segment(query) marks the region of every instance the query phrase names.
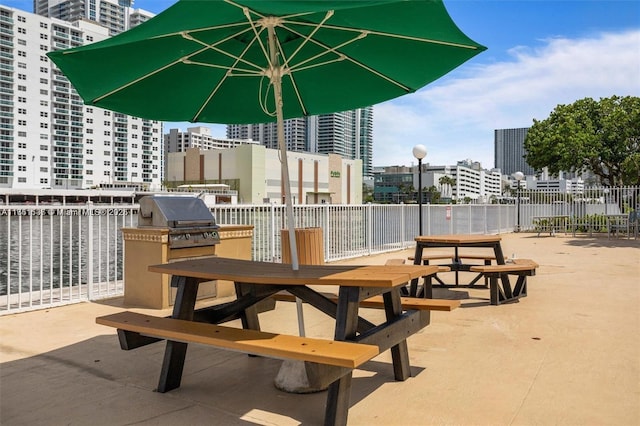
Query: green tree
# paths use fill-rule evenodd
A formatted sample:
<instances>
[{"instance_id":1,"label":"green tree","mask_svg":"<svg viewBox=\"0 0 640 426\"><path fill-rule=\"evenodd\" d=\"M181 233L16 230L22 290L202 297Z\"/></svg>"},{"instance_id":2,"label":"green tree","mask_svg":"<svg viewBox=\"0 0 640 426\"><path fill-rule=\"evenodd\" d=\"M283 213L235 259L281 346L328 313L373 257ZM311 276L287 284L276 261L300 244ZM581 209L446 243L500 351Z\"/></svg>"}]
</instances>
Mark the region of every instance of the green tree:
<instances>
[{"instance_id":1,"label":"green tree","mask_svg":"<svg viewBox=\"0 0 640 426\"><path fill-rule=\"evenodd\" d=\"M611 98L601 98L599 102L587 97L568 105L558 105L547 119L541 121L535 120L525 139L526 161L537 171L547 167L550 173L556 175L561 171L575 171L588 170L600 177L603 184L611 186L626 185L640 185L640 98L612 96Z\"/></svg>"},{"instance_id":2,"label":"green tree","mask_svg":"<svg viewBox=\"0 0 640 426\"><path fill-rule=\"evenodd\" d=\"M450 176L446 175L439 177L438 183L441 185L442 189L442 197L446 196L447 198L451 198L452 196L452 189L453 187L456 183L456 179Z\"/></svg>"}]
</instances>

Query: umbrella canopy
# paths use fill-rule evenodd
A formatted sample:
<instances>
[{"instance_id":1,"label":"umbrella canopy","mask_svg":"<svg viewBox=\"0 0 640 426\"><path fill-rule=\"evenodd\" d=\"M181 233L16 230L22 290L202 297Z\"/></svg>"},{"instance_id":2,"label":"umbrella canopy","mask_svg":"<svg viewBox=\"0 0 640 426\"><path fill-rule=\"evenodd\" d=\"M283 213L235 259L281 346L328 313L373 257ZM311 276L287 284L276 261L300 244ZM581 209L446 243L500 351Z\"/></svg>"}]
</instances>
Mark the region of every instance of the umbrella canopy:
<instances>
[{"instance_id":1,"label":"umbrella canopy","mask_svg":"<svg viewBox=\"0 0 640 426\"><path fill-rule=\"evenodd\" d=\"M287 118L336 112L368 106L412 92L438 78L485 49L464 35L450 18L441 0L181 0L149 21L122 34L98 43L47 54L69 79L85 103L135 116L162 121L181 121L235 124L276 121L282 168L292 265L293 270L298 269L295 228L283 122Z\"/></svg>"},{"instance_id":2,"label":"umbrella canopy","mask_svg":"<svg viewBox=\"0 0 640 426\"><path fill-rule=\"evenodd\" d=\"M485 49L465 36L452 21L441 0L390 0L290 1L246 0L236 1L214 0L181 0L146 23L105 41L69 50L52 52L48 55L70 80L87 104L141 117L163 121L183 121L231 124L276 121L276 109L272 78L282 78L283 118L330 113L368 106L412 92L440 77ZM270 32L276 38L273 52L269 39Z\"/></svg>"}]
</instances>

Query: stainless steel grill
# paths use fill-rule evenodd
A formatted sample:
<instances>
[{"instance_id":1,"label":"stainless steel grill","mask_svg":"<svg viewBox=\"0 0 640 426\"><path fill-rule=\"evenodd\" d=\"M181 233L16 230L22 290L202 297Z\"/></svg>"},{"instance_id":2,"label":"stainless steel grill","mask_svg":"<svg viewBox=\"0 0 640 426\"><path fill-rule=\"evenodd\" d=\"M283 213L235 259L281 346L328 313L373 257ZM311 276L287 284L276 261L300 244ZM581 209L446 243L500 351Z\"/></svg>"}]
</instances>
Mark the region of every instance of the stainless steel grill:
<instances>
[{"instance_id":1,"label":"stainless steel grill","mask_svg":"<svg viewBox=\"0 0 640 426\"><path fill-rule=\"evenodd\" d=\"M220 243L219 228L213 215L202 199L196 197L178 196L165 196L156 195L142 197L139 201L140 205L138 227L157 227L169 229L169 247L174 248L209 246Z\"/></svg>"}]
</instances>

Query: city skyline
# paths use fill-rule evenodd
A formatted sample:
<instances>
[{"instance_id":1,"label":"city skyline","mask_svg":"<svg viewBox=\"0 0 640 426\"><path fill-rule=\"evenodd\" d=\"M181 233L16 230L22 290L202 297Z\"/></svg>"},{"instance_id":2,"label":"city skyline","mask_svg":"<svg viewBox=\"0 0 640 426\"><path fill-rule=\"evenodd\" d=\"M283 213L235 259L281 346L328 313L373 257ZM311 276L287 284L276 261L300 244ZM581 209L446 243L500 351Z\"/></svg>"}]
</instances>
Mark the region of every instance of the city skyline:
<instances>
[{"instance_id":1,"label":"city skyline","mask_svg":"<svg viewBox=\"0 0 640 426\"><path fill-rule=\"evenodd\" d=\"M373 166L408 165L416 162L411 153L413 145L422 144L427 148L426 164L452 164L466 157L481 162L484 168L493 168L493 137L495 129L530 127L534 119L543 120L559 104L568 104L585 97L640 96L640 5L634 1L491 1L445 0L445 5L453 19L463 32L476 41L487 46L488 50L437 81L415 93L375 106ZM136 0L134 6L157 14L173 4L175 0ZM4 0L7 6L32 11L32 0ZM212 135L223 137L226 133L226 126L200 123L212 128ZM194 125L190 123L167 123L165 127L185 129Z\"/></svg>"}]
</instances>

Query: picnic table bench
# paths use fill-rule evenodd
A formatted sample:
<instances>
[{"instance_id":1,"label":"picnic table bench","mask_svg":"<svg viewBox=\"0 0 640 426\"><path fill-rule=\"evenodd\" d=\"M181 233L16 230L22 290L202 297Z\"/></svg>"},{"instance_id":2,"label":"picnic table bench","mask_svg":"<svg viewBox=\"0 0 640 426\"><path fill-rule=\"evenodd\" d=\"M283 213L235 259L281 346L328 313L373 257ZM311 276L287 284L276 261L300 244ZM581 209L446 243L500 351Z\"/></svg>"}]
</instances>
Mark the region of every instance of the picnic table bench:
<instances>
[{"instance_id":1,"label":"picnic table bench","mask_svg":"<svg viewBox=\"0 0 640 426\"><path fill-rule=\"evenodd\" d=\"M527 296L527 277L535 275L536 269L540 266L531 259L512 259L510 263L495 265L480 265L471 267L471 271L477 272L489 279L490 291L490 300L492 305L498 305L502 303L517 301L521 297ZM514 288L512 289L509 281L499 279L505 275L515 275L518 277Z\"/></svg>"},{"instance_id":2,"label":"picnic table bench","mask_svg":"<svg viewBox=\"0 0 640 426\"><path fill-rule=\"evenodd\" d=\"M170 318L161 318L127 311L97 318L98 323L116 328L122 349L132 349L166 339L166 348L157 391L167 392L180 386L187 348L192 343L209 345L217 348L282 359L302 361L321 367L319 381L328 385L324 424L329 425L345 425L347 420L353 369L390 348L395 379L401 381L411 376L407 338L430 324L430 310L449 310L457 308L457 301L415 301L400 297L400 288L413 279L432 273L432 267L412 265L374 265L362 266L340 265L300 265L299 270L291 270L291 265L220 258L186 260L149 267L149 271L172 274L171 285L178 288L173 313ZM260 330L257 305L284 290L335 319L335 332L332 340L267 333ZM216 279L230 280L235 283L237 299L231 302L194 310L199 282ZM362 305L384 308L386 315L382 323L374 323L360 316L359 309ZM315 286L338 286L338 294L330 297L316 290ZM236 317L242 320L242 329L218 325Z\"/></svg>"}]
</instances>

